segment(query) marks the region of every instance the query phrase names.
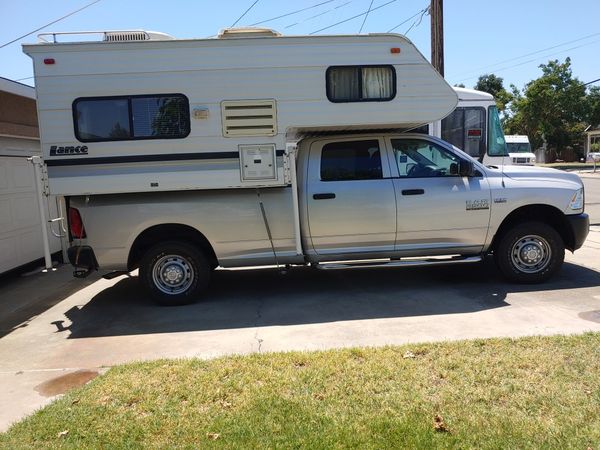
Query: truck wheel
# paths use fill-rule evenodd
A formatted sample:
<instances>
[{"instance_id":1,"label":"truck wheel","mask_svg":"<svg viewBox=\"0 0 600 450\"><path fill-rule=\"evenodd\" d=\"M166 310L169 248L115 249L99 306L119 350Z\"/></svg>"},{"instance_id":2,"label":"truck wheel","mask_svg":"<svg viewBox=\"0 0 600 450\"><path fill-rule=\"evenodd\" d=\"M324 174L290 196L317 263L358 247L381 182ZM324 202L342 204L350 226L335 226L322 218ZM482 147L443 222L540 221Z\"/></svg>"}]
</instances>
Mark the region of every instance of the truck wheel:
<instances>
[{"instance_id":1,"label":"truck wheel","mask_svg":"<svg viewBox=\"0 0 600 450\"><path fill-rule=\"evenodd\" d=\"M203 290L207 287L210 276L210 265L202 253L193 245L177 241L170 241L152 246L143 256L140 266L140 281L149 294L160 304L166 306L182 305L194 302L200 295Z\"/></svg>"},{"instance_id":2,"label":"truck wheel","mask_svg":"<svg viewBox=\"0 0 600 450\"><path fill-rule=\"evenodd\" d=\"M510 229L502 235L494 253L496 263L505 277L512 281L523 283L539 283L545 281L554 275L560 268L564 260L564 243L558 232L550 226L540 222L531 221L519 224Z\"/></svg>"}]
</instances>

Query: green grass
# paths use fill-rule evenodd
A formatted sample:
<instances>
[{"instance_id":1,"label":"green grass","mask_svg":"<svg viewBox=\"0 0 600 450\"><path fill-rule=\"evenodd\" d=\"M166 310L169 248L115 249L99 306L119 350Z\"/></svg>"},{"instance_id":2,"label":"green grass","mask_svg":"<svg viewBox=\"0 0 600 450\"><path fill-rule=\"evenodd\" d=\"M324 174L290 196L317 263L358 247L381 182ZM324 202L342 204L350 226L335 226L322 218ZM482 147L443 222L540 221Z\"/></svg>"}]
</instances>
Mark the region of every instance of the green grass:
<instances>
[{"instance_id":1,"label":"green grass","mask_svg":"<svg viewBox=\"0 0 600 450\"><path fill-rule=\"evenodd\" d=\"M563 162L557 162L553 163L542 163L538 166L554 168L562 170L578 170L593 169L595 165L591 162L584 162L586 163L578 162L569 162L571 163Z\"/></svg>"},{"instance_id":2,"label":"green grass","mask_svg":"<svg viewBox=\"0 0 600 450\"><path fill-rule=\"evenodd\" d=\"M579 336L481 340L449 343L302 353L285 353L227 357L213 360L166 360L117 366L85 386L71 392L0 435L0 448L148 448L168 447L191 448L374 448L484 448L511 449L540 448L575 449L600 448L600 333ZM435 431L435 415L442 417L446 431Z\"/></svg>"}]
</instances>

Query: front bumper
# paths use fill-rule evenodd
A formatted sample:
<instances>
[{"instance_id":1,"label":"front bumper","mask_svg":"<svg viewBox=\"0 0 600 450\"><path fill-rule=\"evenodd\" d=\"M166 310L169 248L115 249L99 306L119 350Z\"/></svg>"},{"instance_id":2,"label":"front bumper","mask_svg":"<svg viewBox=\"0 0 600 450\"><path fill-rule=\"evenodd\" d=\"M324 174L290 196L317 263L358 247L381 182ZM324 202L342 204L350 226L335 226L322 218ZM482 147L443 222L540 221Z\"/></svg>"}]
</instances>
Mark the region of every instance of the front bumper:
<instances>
[{"instance_id":1,"label":"front bumper","mask_svg":"<svg viewBox=\"0 0 600 450\"><path fill-rule=\"evenodd\" d=\"M84 277L93 271L98 269L98 264L93 249L89 246L73 246L67 249L67 253L69 261L77 270L74 271L74 276L79 277Z\"/></svg>"},{"instance_id":2,"label":"front bumper","mask_svg":"<svg viewBox=\"0 0 600 450\"><path fill-rule=\"evenodd\" d=\"M565 216L570 227L573 237L573 248L569 250L573 251L580 248L583 244L588 235L589 231L589 216L585 213L574 215L567 215Z\"/></svg>"}]
</instances>

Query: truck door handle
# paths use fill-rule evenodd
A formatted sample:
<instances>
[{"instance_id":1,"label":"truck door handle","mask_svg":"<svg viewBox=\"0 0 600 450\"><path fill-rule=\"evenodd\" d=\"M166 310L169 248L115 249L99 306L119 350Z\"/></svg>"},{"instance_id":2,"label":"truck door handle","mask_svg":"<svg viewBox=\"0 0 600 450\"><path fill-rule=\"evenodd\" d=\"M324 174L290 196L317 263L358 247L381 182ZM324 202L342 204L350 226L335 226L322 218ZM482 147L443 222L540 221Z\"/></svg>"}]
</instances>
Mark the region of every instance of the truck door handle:
<instances>
[{"instance_id":1,"label":"truck door handle","mask_svg":"<svg viewBox=\"0 0 600 450\"><path fill-rule=\"evenodd\" d=\"M335 193L319 193L313 195L313 199L317 200L326 199L332 199L336 198L336 197Z\"/></svg>"},{"instance_id":2,"label":"truck door handle","mask_svg":"<svg viewBox=\"0 0 600 450\"><path fill-rule=\"evenodd\" d=\"M405 189L407 190L402 190L402 195L420 195L424 194L424 189Z\"/></svg>"}]
</instances>

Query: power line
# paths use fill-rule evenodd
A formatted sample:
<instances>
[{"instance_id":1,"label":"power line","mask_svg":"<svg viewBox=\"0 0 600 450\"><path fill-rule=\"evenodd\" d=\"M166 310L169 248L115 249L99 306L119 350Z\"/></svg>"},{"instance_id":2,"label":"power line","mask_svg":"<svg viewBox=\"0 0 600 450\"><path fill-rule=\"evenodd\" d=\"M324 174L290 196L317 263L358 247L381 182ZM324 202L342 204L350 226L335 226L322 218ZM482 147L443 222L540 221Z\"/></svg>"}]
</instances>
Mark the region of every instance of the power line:
<instances>
[{"instance_id":1,"label":"power line","mask_svg":"<svg viewBox=\"0 0 600 450\"><path fill-rule=\"evenodd\" d=\"M586 86L590 84L596 83L596 82L600 81L600 78L586 83L584 83L584 86Z\"/></svg>"},{"instance_id":2,"label":"power line","mask_svg":"<svg viewBox=\"0 0 600 450\"><path fill-rule=\"evenodd\" d=\"M491 65L481 67L477 69L471 70L453 75L458 76L482 71L483 70L491 69L493 67L500 65L530 56L560 47L594 37L600 35L600 31L583 37L568 41L535 51L511 58L495 63Z\"/></svg>"},{"instance_id":3,"label":"power line","mask_svg":"<svg viewBox=\"0 0 600 450\"><path fill-rule=\"evenodd\" d=\"M429 10L429 7L428 7L421 11L420 12L420 17L411 24L411 25L404 34L405 36L410 32L412 28L416 26L418 27L421 23L424 16Z\"/></svg>"},{"instance_id":4,"label":"power line","mask_svg":"<svg viewBox=\"0 0 600 450\"><path fill-rule=\"evenodd\" d=\"M28 36L49 26L54 24L79 12L101 1L102 0L95 0L90 3L57 19L34 30L17 38L10 41L0 46L0 48L3 48Z\"/></svg>"},{"instance_id":5,"label":"power line","mask_svg":"<svg viewBox=\"0 0 600 450\"><path fill-rule=\"evenodd\" d=\"M493 70L494 72L498 72L511 69L517 67L530 63L537 61L541 58L545 58L580 48L589 45L594 44L600 42L600 40L597 40L590 42L576 46L557 52L550 53L539 57L535 58L513 65ZM460 82L469 80L477 78L477 76L472 76L458 81Z\"/></svg>"},{"instance_id":6,"label":"power line","mask_svg":"<svg viewBox=\"0 0 600 450\"><path fill-rule=\"evenodd\" d=\"M34 78L34 76L30 76L30 77L21 78L13 80L13 81L17 81L17 82L25 80L32 79Z\"/></svg>"},{"instance_id":7,"label":"power line","mask_svg":"<svg viewBox=\"0 0 600 450\"><path fill-rule=\"evenodd\" d=\"M363 21L359 30L359 34L361 33L366 21L369 14L371 10L373 3L374 0L371 0L369 7L366 14L365 15Z\"/></svg>"},{"instance_id":8,"label":"power line","mask_svg":"<svg viewBox=\"0 0 600 450\"><path fill-rule=\"evenodd\" d=\"M250 7L246 9L242 15L231 25L231 28L233 28L248 12L257 4L259 0L255 0Z\"/></svg>"},{"instance_id":9,"label":"power line","mask_svg":"<svg viewBox=\"0 0 600 450\"><path fill-rule=\"evenodd\" d=\"M313 35L317 33L344 23L365 15L369 13L382 8L388 5L397 1L398 0L391 0L377 7L373 8L369 11L364 12L338 22L328 26L312 32L308 35Z\"/></svg>"},{"instance_id":10,"label":"power line","mask_svg":"<svg viewBox=\"0 0 600 450\"><path fill-rule=\"evenodd\" d=\"M254 26L263 24L272 21L282 18L297 14L323 5L326 4L333 2L337 0L327 0L314 5L297 10L287 13L268 19L264 20L251 24L250 25L250 26Z\"/></svg>"},{"instance_id":11,"label":"power line","mask_svg":"<svg viewBox=\"0 0 600 450\"><path fill-rule=\"evenodd\" d=\"M337 9L339 9L353 2L352 1L352 0L346 2L327 10L306 18L305 19L286 26L284 27L285 29L290 28L299 24L304 23L316 18L324 15Z\"/></svg>"},{"instance_id":12,"label":"power line","mask_svg":"<svg viewBox=\"0 0 600 450\"><path fill-rule=\"evenodd\" d=\"M387 31L388 34L411 20L421 14L423 10L420 10L412 16L403 21ZM428 6L427 8L424 9L428 9Z\"/></svg>"}]
</instances>

